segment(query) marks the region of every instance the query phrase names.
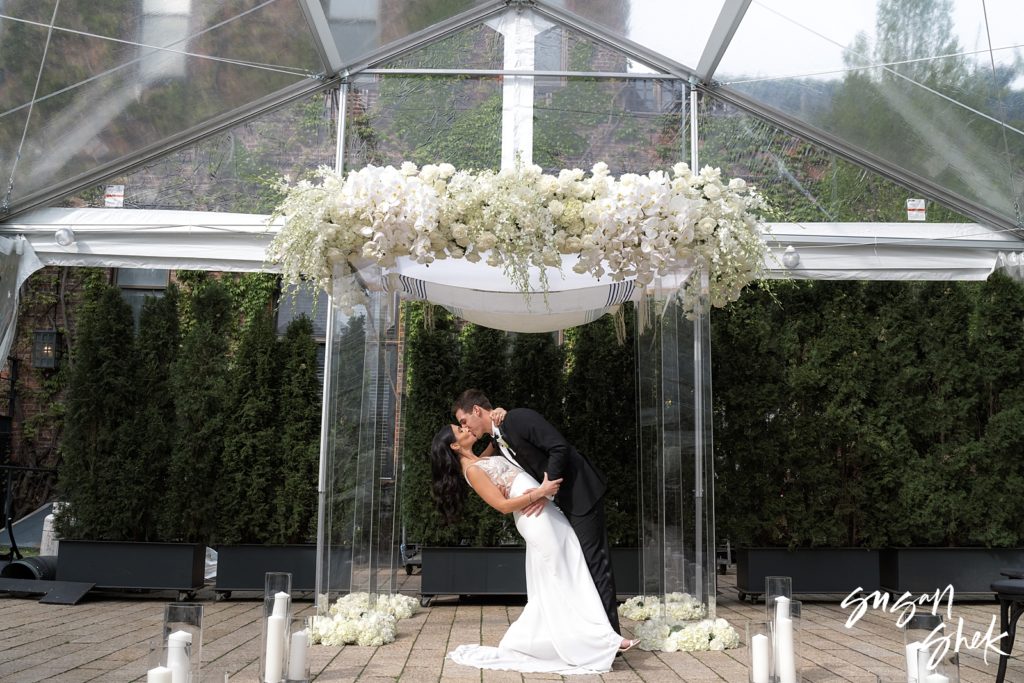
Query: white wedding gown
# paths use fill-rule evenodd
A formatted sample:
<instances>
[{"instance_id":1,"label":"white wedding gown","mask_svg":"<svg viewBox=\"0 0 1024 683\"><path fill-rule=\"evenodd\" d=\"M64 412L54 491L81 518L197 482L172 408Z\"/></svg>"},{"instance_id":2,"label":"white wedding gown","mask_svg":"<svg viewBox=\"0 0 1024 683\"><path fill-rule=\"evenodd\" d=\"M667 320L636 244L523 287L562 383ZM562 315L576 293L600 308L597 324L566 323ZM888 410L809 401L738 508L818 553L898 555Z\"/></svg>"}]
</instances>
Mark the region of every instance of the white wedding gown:
<instances>
[{"instance_id":1,"label":"white wedding gown","mask_svg":"<svg viewBox=\"0 0 1024 683\"><path fill-rule=\"evenodd\" d=\"M527 517L518 512L514 513L516 526L526 543L526 567L527 603L521 615L509 628L497 647L478 645L460 645L448 655L454 662L479 668L566 674L590 674L610 671L622 638L612 629L575 534L563 513L549 502L539 515ZM511 484L509 498L539 485L537 481L502 457L481 458L473 466L480 467L496 485Z\"/></svg>"}]
</instances>

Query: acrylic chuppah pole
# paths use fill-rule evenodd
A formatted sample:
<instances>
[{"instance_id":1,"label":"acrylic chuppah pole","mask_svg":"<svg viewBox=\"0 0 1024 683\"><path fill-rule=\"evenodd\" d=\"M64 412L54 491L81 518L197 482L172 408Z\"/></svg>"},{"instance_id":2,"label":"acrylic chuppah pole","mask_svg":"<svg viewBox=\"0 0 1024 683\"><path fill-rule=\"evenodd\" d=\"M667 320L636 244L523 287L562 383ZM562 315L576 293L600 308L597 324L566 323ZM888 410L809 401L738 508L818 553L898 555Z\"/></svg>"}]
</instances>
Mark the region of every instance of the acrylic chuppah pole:
<instances>
[{"instance_id":1,"label":"acrylic chuppah pole","mask_svg":"<svg viewBox=\"0 0 1024 683\"><path fill-rule=\"evenodd\" d=\"M702 604L705 617L715 616L715 537L714 530L709 307L705 297L695 305L694 320L688 319L674 281L671 286L657 279L650 287L637 316L638 440L638 477L641 530L641 584L644 595L664 597L671 593L686 593Z\"/></svg>"},{"instance_id":2,"label":"acrylic chuppah pole","mask_svg":"<svg viewBox=\"0 0 1024 683\"><path fill-rule=\"evenodd\" d=\"M388 290L381 268L374 266L359 271L357 276L367 295L367 302L346 313L338 308L332 309L333 341L327 351L331 358L326 395L327 444L321 528L317 538L321 559L317 594L328 598L320 601L321 611L340 593L368 592L372 600L376 595L396 592L395 575L398 562L398 459L402 429L401 411L402 355L403 337L398 296ZM331 297L331 306L337 306L338 296Z\"/></svg>"}]
</instances>

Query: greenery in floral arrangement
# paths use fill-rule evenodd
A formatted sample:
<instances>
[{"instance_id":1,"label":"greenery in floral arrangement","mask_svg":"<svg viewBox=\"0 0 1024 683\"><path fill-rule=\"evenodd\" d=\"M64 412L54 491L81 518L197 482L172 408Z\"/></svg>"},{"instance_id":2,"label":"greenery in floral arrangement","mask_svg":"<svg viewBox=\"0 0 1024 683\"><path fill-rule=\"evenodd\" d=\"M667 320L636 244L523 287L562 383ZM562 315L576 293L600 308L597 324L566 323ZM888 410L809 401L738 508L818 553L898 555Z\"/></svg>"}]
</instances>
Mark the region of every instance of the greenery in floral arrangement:
<instances>
[{"instance_id":1,"label":"greenery in floral arrangement","mask_svg":"<svg viewBox=\"0 0 1024 683\"><path fill-rule=\"evenodd\" d=\"M195 322L184 335L181 348L171 370L170 382L176 398L176 436L169 469L168 484L160 526L163 539L206 543L215 536L218 505L218 481L225 435L229 420L228 408L229 368L229 334L233 325L230 295L219 281L211 280L196 290L190 307Z\"/></svg>"},{"instance_id":2,"label":"greenery in floral arrangement","mask_svg":"<svg viewBox=\"0 0 1024 683\"><path fill-rule=\"evenodd\" d=\"M289 187L274 214L285 222L268 250L268 258L279 264L288 284L311 279L327 290L335 267L344 276L352 272L351 260L365 259L387 267L399 256L408 256L420 263L451 257L503 267L506 276L524 292L529 289L529 268L540 267L542 289L547 291L546 266L561 266L561 254L579 255L574 271L617 280L633 276L641 287L649 285L656 276L700 259L710 271L710 302L719 307L738 298L741 289L759 276L765 251L759 218L766 207L760 196L741 179L723 180L718 169L707 167L694 174L684 163L677 163L669 174L661 171L612 177L605 163L596 163L589 176L579 169L564 170L557 176L543 174L539 166L521 164L498 171L458 171L450 164L428 165L420 169L408 161L399 168L369 166L343 176L327 168L319 169L319 183L303 181ZM362 290L353 283L337 292L336 302L344 311L364 301ZM691 277L684 286L687 292L697 285Z\"/></svg>"},{"instance_id":3,"label":"greenery in floral arrangement","mask_svg":"<svg viewBox=\"0 0 1024 683\"><path fill-rule=\"evenodd\" d=\"M146 464L137 462L135 424L130 418L136 407L136 380L134 324L131 308L123 299L118 288L103 285L92 289L79 321L74 365L69 381L65 430L58 482L62 500L67 503L55 516L56 531L63 537L90 540L134 540L138 531L134 501L145 500L152 495L135 476Z\"/></svg>"},{"instance_id":4,"label":"greenery in floral arrangement","mask_svg":"<svg viewBox=\"0 0 1024 683\"><path fill-rule=\"evenodd\" d=\"M322 384L317 375L317 345L313 337L313 322L305 314L291 321L280 344L283 363L278 421L280 428L280 459L283 465L282 484L277 488L275 525L276 529L271 541L277 543L302 543L315 541L317 517L317 489L313 484L318 478L321 422Z\"/></svg>"},{"instance_id":5,"label":"greenery in floral arrangement","mask_svg":"<svg viewBox=\"0 0 1024 683\"><path fill-rule=\"evenodd\" d=\"M228 544L269 542L276 532L279 521L276 516L278 493L283 484L284 459L281 450L279 413L280 351L270 310L266 306L251 315L241 332L239 344L231 369L225 428L218 486L218 521L216 539L218 543Z\"/></svg>"}]
</instances>

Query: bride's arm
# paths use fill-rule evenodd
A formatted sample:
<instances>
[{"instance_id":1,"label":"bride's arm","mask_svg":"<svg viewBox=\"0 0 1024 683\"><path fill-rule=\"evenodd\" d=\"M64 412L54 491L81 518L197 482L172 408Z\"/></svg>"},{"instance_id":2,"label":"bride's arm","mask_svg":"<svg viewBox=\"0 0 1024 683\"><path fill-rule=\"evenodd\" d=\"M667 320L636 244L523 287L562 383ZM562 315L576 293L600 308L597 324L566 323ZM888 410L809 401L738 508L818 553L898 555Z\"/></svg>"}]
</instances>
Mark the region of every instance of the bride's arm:
<instances>
[{"instance_id":1,"label":"bride's arm","mask_svg":"<svg viewBox=\"0 0 1024 683\"><path fill-rule=\"evenodd\" d=\"M557 493L561 479L552 481L548 479L546 473L543 481L539 487L521 495L509 498L504 497L501 491L479 467L470 467L467 472L467 478L474 491L489 505L504 514L520 510L530 505L539 499Z\"/></svg>"}]
</instances>

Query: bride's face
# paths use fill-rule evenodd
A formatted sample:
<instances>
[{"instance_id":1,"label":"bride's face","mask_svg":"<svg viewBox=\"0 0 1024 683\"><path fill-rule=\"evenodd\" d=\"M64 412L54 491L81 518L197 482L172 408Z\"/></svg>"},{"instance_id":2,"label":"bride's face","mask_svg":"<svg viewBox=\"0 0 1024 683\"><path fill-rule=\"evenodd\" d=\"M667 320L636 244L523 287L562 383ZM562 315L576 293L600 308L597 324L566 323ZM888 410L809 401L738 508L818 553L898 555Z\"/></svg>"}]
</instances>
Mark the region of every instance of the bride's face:
<instances>
[{"instance_id":1,"label":"bride's face","mask_svg":"<svg viewBox=\"0 0 1024 683\"><path fill-rule=\"evenodd\" d=\"M452 425L453 432L456 440L461 450L468 452L471 452L472 446L476 439L476 438L468 428L456 425Z\"/></svg>"}]
</instances>

